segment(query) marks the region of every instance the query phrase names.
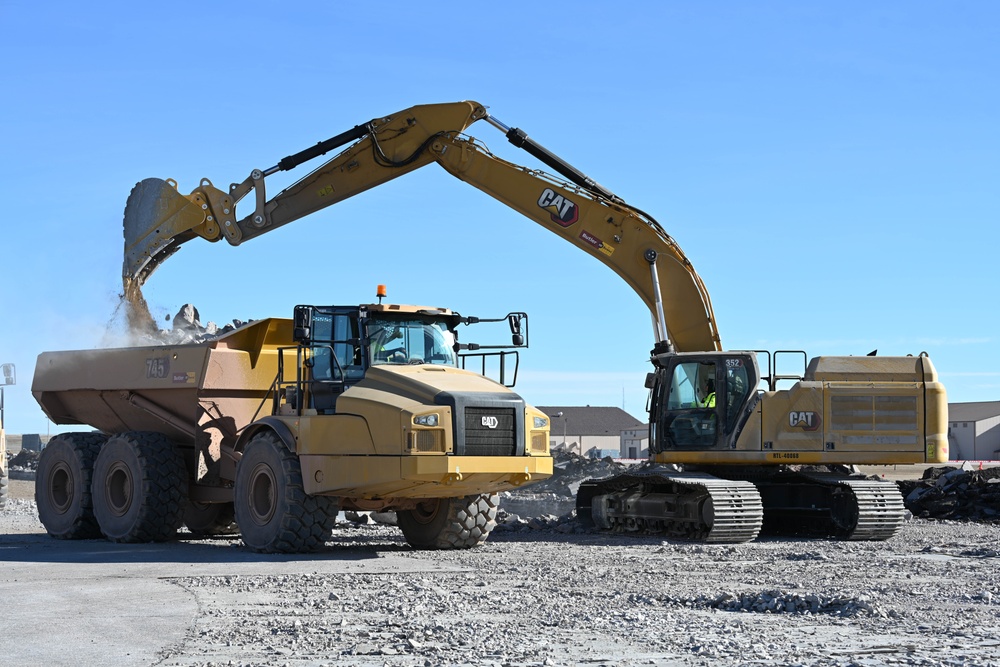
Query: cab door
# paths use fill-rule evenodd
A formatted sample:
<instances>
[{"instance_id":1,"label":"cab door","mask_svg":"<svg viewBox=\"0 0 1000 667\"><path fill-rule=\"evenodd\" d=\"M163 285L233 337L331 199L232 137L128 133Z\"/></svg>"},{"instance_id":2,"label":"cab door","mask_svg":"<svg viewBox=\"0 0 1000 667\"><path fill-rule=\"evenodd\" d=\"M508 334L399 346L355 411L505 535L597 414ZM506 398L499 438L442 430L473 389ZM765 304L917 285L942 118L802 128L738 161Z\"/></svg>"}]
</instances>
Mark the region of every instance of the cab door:
<instances>
[{"instance_id":1,"label":"cab door","mask_svg":"<svg viewBox=\"0 0 1000 667\"><path fill-rule=\"evenodd\" d=\"M665 367L657 371L651 408L654 447L659 451L689 451L728 450L734 447L738 431L746 419L745 408L756 384L755 365L748 355L723 354L705 355L674 354Z\"/></svg>"}]
</instances>

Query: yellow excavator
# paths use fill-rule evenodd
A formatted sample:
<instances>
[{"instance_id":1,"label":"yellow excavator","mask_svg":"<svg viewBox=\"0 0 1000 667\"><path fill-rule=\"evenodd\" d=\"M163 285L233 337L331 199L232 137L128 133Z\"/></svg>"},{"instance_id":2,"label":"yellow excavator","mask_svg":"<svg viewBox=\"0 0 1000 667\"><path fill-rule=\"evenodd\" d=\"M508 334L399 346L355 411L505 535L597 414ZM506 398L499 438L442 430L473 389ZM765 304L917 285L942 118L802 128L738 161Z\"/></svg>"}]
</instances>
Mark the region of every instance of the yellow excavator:
<instances>
[{"instance_id":1,"label":"yellow excavator","mask_svg":"<svg viewBox=\"0 0 1000 667\"><path fill-rule=\"evenodd\" d=\"M611 268L636 292L651 311L654 335L649 375L650 458L646 465L614 478L584 482L577 497L579 519L611 531L654 531L716 543L753 540L763 527L859 540L888 539L901 528L905 511L896 485L851 474L850 465L940 463L948 460L946 393L928 356L821 356L809 360L803 351L723 351L706 286L673 238L648 214L631 205L530 138L524 131L505 125L475 101L417 106L372 120L283 159L268 169L254 169L245 180L221 191L205 178L187 195L179 193L176 181L151 178L138 183L129 196L124 215L125 252L122 276L126 284L139 285L185 242L198 237L237 245L433 162L558 235ZM480 119L501 131L511 143L529 153L559 175L507 162L464 131ZM343 147L336 155L270 199L265 190L266 178ZM235 206L252 191L255 196L253 211L240 219ZM802 359L800 373L778 373L779 361L783 370Z\"/></svg>"}]
</instances>

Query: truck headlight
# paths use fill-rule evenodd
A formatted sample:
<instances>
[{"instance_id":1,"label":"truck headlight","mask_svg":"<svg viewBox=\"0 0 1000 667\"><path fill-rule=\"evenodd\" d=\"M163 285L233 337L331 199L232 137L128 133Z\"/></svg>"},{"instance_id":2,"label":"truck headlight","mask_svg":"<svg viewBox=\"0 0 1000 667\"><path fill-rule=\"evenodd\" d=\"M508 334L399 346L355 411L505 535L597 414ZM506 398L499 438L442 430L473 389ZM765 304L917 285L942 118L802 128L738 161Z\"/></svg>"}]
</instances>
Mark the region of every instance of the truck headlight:
<instances>
[{"instance_id":1,"label":"truck headlight","mask_svg":"<svg viewBox=\"0 0 1000 667\"><path fill-rule=\"evenodd\" d=\"M547 427L549 422L547 418L535 416L533 419L534 428L538 428L538 429Z\"/></svg>"},{"instance_id":2,"label":"truck headlight","mask_svg":"<svg viewBox=\"0 0 1000 667\"><path fill-rule=\"evenodd\" d=\"M438 426L439 422L439 415L435 413L431 414L421 415L414 417L413 422L414 424L423 426L434 427Z\"/></svg>"}]
</instances>

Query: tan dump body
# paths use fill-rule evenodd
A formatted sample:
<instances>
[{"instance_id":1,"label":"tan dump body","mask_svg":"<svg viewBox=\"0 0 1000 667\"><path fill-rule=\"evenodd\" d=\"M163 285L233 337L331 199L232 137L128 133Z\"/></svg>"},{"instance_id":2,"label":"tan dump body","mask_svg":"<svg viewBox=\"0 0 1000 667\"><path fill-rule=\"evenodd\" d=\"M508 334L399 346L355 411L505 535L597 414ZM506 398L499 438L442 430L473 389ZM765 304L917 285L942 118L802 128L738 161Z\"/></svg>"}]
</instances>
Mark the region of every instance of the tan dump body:
<instances>
[{"instance_id":1,"label":"tan dump body","mask_svg":"<svg viewBox=\"0 0 1000 667\"><path fill-rule=\"evenodd\" d=\"M86 424L107 433L130 431L160 431L179 443L192 443L207 428L222 428L235 435L235 429L250 422L255 413L270 414L270 407L265 400L277 373L278 347L292 345L291 320L272 318L257 322L213 341L199 344L52 352L42 353L38 358L32 390L34 396L51 420L58 424Z\"/></svg>"},{"instance_id":2,"label":"tan dump body","mask_svg":"<svg viewBox=\"0 0 1000 667\"><path fill-rule=\"evenodd\" d=\"M223 458L222 442L233 445L239 429L271 411L268 393L277 373L278 346L291 344L291 323L288 319L265 319L209 343L145 347L49 352L39 355L32 387L33 395L51 420L58 424L84 424L108 434L136 431L162 433L181 450L195 481L210 487L218 486L222 475L231 479L235 462ZM198 488L192 484L192 496L197 498ZM221 468L229 463L228 475Z\"/></svg>"},{"instance_id":3,"label":"tan dump body","mask_svg":"<svg viewBox=\"0 0 1000 667\"><path fill-rule=\"evenodd\" d=\"M236 435L236 429L252 422L255 414L271 414L268 393L277 373L278 345L291 345L291 321L272 317L208 343L164 346L49 352L39 355L32 387L33 395L51 420L58 424L85 424L106 433L133 431L155 431L164 433L176 443L192 445L208 431L215 429L227 435Z\"/></svg>"}]
</instances>

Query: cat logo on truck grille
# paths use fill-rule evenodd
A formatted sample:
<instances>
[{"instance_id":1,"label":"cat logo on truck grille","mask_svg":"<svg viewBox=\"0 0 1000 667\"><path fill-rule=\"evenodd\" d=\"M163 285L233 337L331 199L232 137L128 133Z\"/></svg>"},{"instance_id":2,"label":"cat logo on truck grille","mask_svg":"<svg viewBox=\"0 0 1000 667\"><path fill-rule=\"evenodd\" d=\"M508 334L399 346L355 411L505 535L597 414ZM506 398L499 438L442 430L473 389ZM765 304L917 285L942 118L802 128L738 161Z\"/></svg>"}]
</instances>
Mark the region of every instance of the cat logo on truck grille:
<instances>
[{"instance_id":1,"label":"cat logo on truck grille","mask_svg":"<svg viewBox=\"0 0 1000 667\"><path fill-rule=\"evenodd\" d=\"M482 426L490 429L494 429L498 426L499 422L497 416L487 416L481 416L481 422Z\"/></svg>"}]
</instances>

